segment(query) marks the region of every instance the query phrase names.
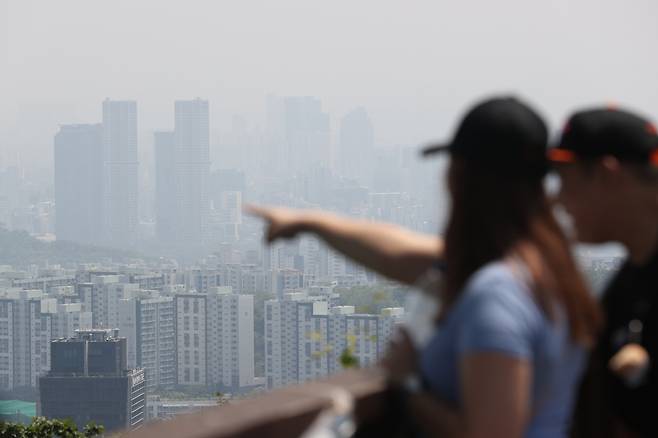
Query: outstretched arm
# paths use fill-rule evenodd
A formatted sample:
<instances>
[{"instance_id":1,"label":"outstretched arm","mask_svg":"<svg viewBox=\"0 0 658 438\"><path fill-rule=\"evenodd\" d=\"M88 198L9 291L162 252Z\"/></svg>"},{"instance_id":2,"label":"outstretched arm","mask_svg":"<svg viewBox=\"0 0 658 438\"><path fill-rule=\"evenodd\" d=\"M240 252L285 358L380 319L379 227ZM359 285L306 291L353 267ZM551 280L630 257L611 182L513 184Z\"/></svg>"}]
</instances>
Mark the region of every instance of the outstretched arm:
<instances>
[{"instance_id":1,"label":"outstretched arm","mask_svg":"<svg viewBox=\"0 0 658 438\"><path fill-rule=\"evenodd\" d=\"M300 233L307 232L315 234L336 250L362 265L387 277L410 285L442 255L443 243L439 237L416 233L395 225L347 218L325 212L282 208L267 208L248 205L246 212L265 219L268 227L266 237L269 243L281 238L292 238Z\"/></svg>"}]
</instances>

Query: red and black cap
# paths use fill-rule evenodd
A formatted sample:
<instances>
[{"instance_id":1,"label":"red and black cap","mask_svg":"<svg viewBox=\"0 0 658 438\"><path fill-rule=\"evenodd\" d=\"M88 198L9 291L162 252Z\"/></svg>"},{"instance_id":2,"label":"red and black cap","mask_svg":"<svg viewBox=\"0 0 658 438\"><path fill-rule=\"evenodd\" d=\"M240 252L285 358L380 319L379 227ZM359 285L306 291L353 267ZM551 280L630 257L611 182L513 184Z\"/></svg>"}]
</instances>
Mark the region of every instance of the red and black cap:
<instances>
[{"instance_id":1,"label":"red and black cap","mask_svg":"<svg viewBox=\"0 0 658 438\"><path fill-rule=\"evenodd\" d=\"M558 145L548 151L548 158L550 162L557 164L596 159L605 156L613 156L623 162L643 163L652 164L658 167L658 133L655 126L647 119L627 111L610 107L608 108L597 108L580 111L573 114L568 120L563 129Z\"/></svg>"},{"instance_id":2,"label":"red and black cap","mask_svg":"<svg viewBox=\"0 0 658 438\"><path fill-rule=\"evenodd\" d=\"M448 152L452 155L462 157L469 161L475 161L487 164L507 174L514 175L543 176L547 169L546 151L548 138L547 128L541 117L525 103L514 97L496 97L478 103L468 111L460 123L453 140L446 144L434 144L427 147L422 152L425 157L441 152Z\"/></svg>"}]
</instances>

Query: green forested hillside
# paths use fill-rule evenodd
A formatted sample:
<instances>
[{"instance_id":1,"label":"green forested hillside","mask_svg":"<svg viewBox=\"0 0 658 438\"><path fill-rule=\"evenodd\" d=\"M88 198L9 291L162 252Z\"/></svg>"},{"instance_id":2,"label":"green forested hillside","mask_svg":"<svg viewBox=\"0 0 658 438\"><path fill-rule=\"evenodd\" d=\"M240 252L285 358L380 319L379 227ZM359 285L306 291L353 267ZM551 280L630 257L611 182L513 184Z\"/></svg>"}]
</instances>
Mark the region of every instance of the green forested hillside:
<instances>
[{"instance_id":1,"label":"green forested hillside","mask_svg":"<svg viewBox=\"0 0 658 438\"><path fill-rule=\"evenodd\" d=\"M19 231L9 231L0 227L0 264L8 264L14 266L20 266L29 264L54 263L94 262L108 260L123 261L139 257L138 253L67 242L44 242L31 237L28 233Z\"/></svg>"}]
</instances>

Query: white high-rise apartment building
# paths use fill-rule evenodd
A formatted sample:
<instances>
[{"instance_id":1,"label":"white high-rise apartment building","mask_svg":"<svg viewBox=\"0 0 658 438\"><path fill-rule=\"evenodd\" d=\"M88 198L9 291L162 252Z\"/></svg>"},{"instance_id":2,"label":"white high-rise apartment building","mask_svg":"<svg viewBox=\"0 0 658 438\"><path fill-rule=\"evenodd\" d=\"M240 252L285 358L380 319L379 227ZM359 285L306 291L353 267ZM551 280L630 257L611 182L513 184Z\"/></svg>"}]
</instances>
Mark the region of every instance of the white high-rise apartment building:
<instances>
[{"instance_id":1,"label":"white high-rise apartment building","mask_svg":"<svg viewBox=\"0 0 658 438\"><path fill-rule=\"evenodd\" d=\"M265 372L267 388L274 388L315 379L337 372L342 368L340 357L346 349L357 360L360 366L371 366L382 357L389 339L403 312L402 308L385 308L380 315L362 314L354 314L354 306L342 306L330 307L326 300L316 297L310 297L304 292L285 294L284 299L270 300L265 303Z\"/></svg>"},{"instance_id":2,"label":"white high-rise apartment building","mask_svg":"<svg viewBox=\"0 0 658 438\"><path fill-rule=\"evenodd\" d=\"M323 376L328 373L328 363L327 356L312 355L312 353L326 350L328 305L326 301L309 299L304 292L284 294L284 299L268 300L265 305L265 372L267 387L272 388L283 386Z\"/></svg>"},{"instance_id":3,"label":"white high-rise apartment building","mask_svg":"<svg viewBox=\"0 0 658 438\"><path fill-rule=\"evenodd\" d=\"M304 275L306 278L319 281L327 278L327 268L328 248L316 236L309 234L305 235L302 235L299 240L299 251L304 261Z\"/></svg>"},{"instance_id":4,"label":"white high-rise apartment building","mask_svg":"<svg viewBox=\"0 0 658 438\"><path fill-rule=\"evenodd\" d=\"M207 100L198 99L175 102L175 117L174 146L173 150L176 217L176 240L185 245L197 245L205 242L209 216L208 184L210 163L209 142L209 104Z\"/></svg>"},{"instance_id":5,"label":"white high-rise apartment building","mask_svg":"<svg viewBox=\"0 0 658 438\"><path fill-rule=\"evenodd\" d=\"M178 384L207 386L234 391L254 384L254 339L253 296L233 294L230 287L211 287L206 294L190 293L177 294L175 297L176 307Z\"/></svg>"},{"instance_id":6,"label":"white high-rise apartment building","mask_svg":"<svg viewBox=\"0 0 658 438\"><path fill-rule=\"evenodd\" d=\"M78 283L78 294L87 311L92 311L94 328L117 328L119 325L119 304L120 300L136 294L139 289L139 285L134 283L120 283L121 277L117 275L97 275L92 277L90 283Z\"/></svg>"},{"instance_id":7,"label":"white high-rise apartment building","mask_svg":"<svg viewBox=\"0 0 658 438\"><path fill-rule=\"evenodd\" d=\"M49 314L41 314L41 301L44 295L40 290L11 290L0 293L0 390L11 390L22 387L36 387L39 375L49 370L49 345L51 337L51 328Z\"/></svg>"},{"instance_id":8,"label":"white high-rise apartment building","mask_svg":"<svg viewBox=\"0 0 658 438\"><path fill-rule=\"evenodd\" d=\"M207 346L206 335L207 295L196 293L184 293L175 295L177 359L177 384L183 385L206 386L206 350Z\"/></svg>"},{"instance_id":9,"label":"white high-rise apartment building","mask_svg":"<svg viewBox=\"0 0 658 438\"><path fill-rule=\"evenodd\" d=\"M295 269L277 269L270 272L271 277L270 284L270 293L275 295L278 298L282 298L284 293L296 292L304 286L304 276L302 272Z\"/></svg>"},{"instance_id":10,"label":"white high-rise apartment building","mask_svg":"<svg viewBox=\"0 0 658 438\"><path fill-rule=\"evenodd\" d=\"M103 208L104 228L104 238L106 243L114 246L127 245L133 244L136 237L138 221L138 157L137 134L137 103L133 101L114 101L107 99L102 104L103 115L102 132L103 150L103 163L104 167L103 178L104 204Z\"/></svg>"},{"instance_id":11,"label":"white high-rise apartment building","mask_svg":"<svg viewBox=\"0 0 658 438\"><path fill-rule=\"evenodd\" d=\"M217 222L217 226L224 242L237 242L240 238L240 229L242 222L242 192L233 190L223 190L219 195L219 203L214 205L214 209Z\"/></svg>"},{"instance_id":12,"label":"white high-rise apartment building","mask_svg":"<svg viewBox=\"0 0 658 438\"><path fill-rule=\"evenodd\" d=\"M119 304L119 334L127 339L127 350L128 368L134 368L139 367L145 369L147 389L163 388L170 389L176 385L176 339L175 324L176 318L174 298L165 296L153 296L122 299Z\"/></svg>"},{"instance_id":13,"label":"white high-rise apartment building","mask_svg":"<svg viewBox=\"0 0 658 438\"><path fill-rule=\"evenodd\" d=\"M329 318L329 329L328 344L332 346L329 352L329 363L330 373L335 373L342 369L340 356L348 348L351 355L356 358L360 367L365 367L373 365L383 356L396 325L400 322L404 312L403 308L384 308L379 315L371 314L354 314L354 306L337 306L331 309L331 314Z\"/></svg>"},{"instance_id":14,"label":"white high-rise apartment building","mask_svg":"<svg viewBox=\"0 0 658 438\"><path fill-rule=\"evenodd\" d=\"M92 315L91 311L85 311L82 303L58 303L56 298L45 298L41 300L41 314L49 314L51 325L51 335L52 339L75 337L75 330L88 329L93 328Z\"/></svg>"},{"instance_id":15,"label":"white high-rise apartment building","mask_svg":"<svg viewBox=\"0 0 658 438\"><path fill-rule=\"evenodd\" d=\"M307 284L314 281L316 282L337 281L338 285L345 287L350 287L358 285L366 284L368 281L366 272L364 268L352 262L341 254L330 249L327 245L320 241L316 236L302 236L299 242L299 252L303 259L304 276Z\"/></svg>"},{"instance_id":16,"label":"white high-rise apartment building","mask_svg":"<svg viewBox=\"0 0 658 438\"><path fill-rule=\"evenodd\" d=\"M209 289L207 297L207 361L208 383L221 388L236 389L254 385L254 304L252 295L233 294L230 287L216 287Z\"/></svg>"},{"instance_id":17,"label":"white high-rise apartment building","mask_svg":"<svg viewBox=\"0 0 658 438\"><path fill-rule=\"evenodd\" d=\"M230 286L234 293L243 294L254 294L263 293L271 290L271 284L272 276L270 271L264 271L260 266L253 264L229 263L222 263L218 265L221 286Z\"/></svg>"},{"instance_id":18,"label":"white high-rise apartment building","mask_svg":"<svg viewBox=\"0 0 658 438\"><path fill-rule=\"evenodd\" d=\"M199 293L207 293L209 289L220 285L221 281L219 271L214 269L205 269L195 268L185 271L184 276L184 282L187 290L193 290Z\"/></svg>"}]
</instances>

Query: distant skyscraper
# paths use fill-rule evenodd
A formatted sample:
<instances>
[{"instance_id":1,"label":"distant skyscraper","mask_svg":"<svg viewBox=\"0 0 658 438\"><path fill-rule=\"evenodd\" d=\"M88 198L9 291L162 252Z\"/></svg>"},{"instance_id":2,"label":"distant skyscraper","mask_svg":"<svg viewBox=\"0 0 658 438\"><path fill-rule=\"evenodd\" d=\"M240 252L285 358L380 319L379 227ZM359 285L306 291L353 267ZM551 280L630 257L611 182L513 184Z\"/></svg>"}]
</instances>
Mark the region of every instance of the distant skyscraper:
<instances>
[{"instance_id":1,"label":"distant skyscraper","mask_svg":"<svg viewBox=\"0 0 658 438\"><path fill-rule=\"evenodd\" d=\"M322 105L319 99L312 97L287 97L284 101L285 137L287 149L286 153L289 173L300 173L311 167L319 167L333 168L333 155L331 149L330 122L328 113L322 112Z\"/></svg>"},{"instance_id":2,"label":"distant skyscraper","mask_svg":"<svg viewBox=\"0 0 658 438\"><path fill-rule=\"evenodd\" d=\"M114 245L128 245L134 243L138 222L138 160L137 137L137 105L135 101L118 101L104 100L103 105L103 149L104 171L104 236L106 243Z\"/></svg>"},{"instance_id":3,"label":"distant skyscraper","mask_svg":"<svg viewBox=\"0 0 658 438\"><path fill-rule=\"evenodd\" d=\"M208 182L210 164L209 159L209 104L207 100L196 99L188 101L175 101L174 159L175 165L174 175L176 211L176 226L177 240L184 245L197 245L203 243L206 236L209 215Z\"/></svg>"},{"instance_id":4,"label":"distant skyscraper","mask_svg":"<svg viewBox=\"0 0 658 438\"><path fill-rule=\"evenodd\" d=\"M57 239L86 243L98 243L102 227L103 186L102 127L99 123L92 125L63 125L55 136L54 145L56 220L55 230Z\"/></svg>"},{"instance_id":5,"label":"distant skyscraper","mask_svg":"<svg viewBox=\"0 0 658 438\"><path fill-rule=\"evenodd\" d=\"M163 242L168 242L174 240L176 233L176 199L175 166L174 152L175 138L174 132L161 132L154 132L155 166L156 192L155 200L156 220L156 237Z\"/></svg>"},{"instance_id":6,"label":"distant skyscraper","mask_svg":"<svg viewBox=\"0 0 658 438\"><path fill-rule=\"evenodd\" d=\"M340 124L339 155L338 159L339 169L343 176L355 179L362 183L370 183L371 164L374 159L374 150L373 127L367 112L361 106L343 117Z\"/></svg>"},{"instance_id":7,"label":"distant skyscraper","mask_svg":"<svg viewBox=\"0 0 658 438\"><path fill-rule=\"evenodd\" d=\"M264 151L265 161L269 166L264 166L263 171L268 173L268 176L279 175L288 171L286 140L285 142L285 117L284 102L283 98L273 95L268 95L266 99L265 106L266 113L265 142L266 147Z\"/></svg>"}]
</instances>

